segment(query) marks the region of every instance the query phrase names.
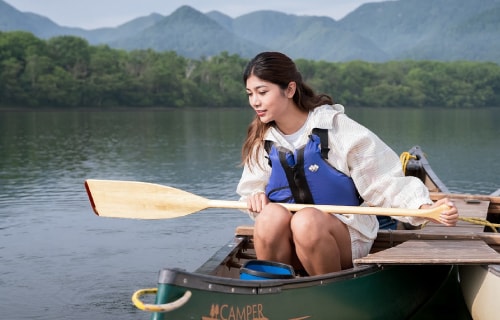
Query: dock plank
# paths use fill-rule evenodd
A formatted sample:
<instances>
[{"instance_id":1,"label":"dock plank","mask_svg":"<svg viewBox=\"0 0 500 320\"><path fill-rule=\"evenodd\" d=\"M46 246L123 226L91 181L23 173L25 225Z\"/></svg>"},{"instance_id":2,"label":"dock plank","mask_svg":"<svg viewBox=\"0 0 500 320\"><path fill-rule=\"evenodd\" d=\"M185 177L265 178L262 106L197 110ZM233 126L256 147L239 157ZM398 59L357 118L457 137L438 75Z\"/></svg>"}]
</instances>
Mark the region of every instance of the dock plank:
<instances>
[{"instance_id":1,"label":"dock plank","mask_svg":"<svg viewBox=\"0 0 500 320\"><path fill-rule=\"evenodd\" d=\"M354 264L376 264L380 265L385 264L457 264L461 265L468 264L500 264L500 254L490 247L483 240L456 240L452 241L446 240L409 240L394 247L374 253L362 258L356 259Z\"/></svg>"}]
</instances>

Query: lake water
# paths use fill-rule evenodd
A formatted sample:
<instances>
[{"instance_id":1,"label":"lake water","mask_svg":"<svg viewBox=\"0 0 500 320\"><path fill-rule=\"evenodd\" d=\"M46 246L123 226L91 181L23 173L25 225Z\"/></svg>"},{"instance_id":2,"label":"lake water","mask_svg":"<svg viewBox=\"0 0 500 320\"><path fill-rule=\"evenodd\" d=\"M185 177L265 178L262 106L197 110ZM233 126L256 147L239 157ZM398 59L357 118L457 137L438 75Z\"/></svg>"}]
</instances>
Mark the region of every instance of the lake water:
<instances>
[{"instance_id":1,"label":"lake water","mask_svg":"<svg viewBox=\"0 0 500 320\"><path fill-rule=\"evenodd\" d=\"M212 209L175 219L150 221L102 218L94 215L87 198L83 184L85 179L114 179L144 181L173 186L211 199L236 200L235 188L240 176L239 151L252 114L250 108L244 109L85 112L16 112L0 111L0 290L2 319L74 319L78 320L99 319L149 319L149 315L136 309L130 302L131 295L136 289L156 286L157 272L163 267L180 267L192 271L230 239L237 225L252 223L245 214L235 210ZM426 153L435 171L453 192L488 194L500 188L500 125L500 109L460 110L420 109L346 109L349 115L374 131L399 154L415 145L420 145Z\"/></svg>"}]
</instances>

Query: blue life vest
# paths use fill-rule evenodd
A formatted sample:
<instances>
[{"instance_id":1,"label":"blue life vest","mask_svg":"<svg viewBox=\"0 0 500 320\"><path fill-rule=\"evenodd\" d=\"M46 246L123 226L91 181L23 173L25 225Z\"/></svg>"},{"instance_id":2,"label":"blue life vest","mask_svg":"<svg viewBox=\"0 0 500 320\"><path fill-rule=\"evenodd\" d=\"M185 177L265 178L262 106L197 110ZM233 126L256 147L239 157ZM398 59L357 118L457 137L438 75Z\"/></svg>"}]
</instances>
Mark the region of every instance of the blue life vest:
<instances>
[{"instance_id":1,"label":"blue life vest","mask_svg":"<svg viewBox=\"0 0 500 320\"><path fill-rule=\"evenodd\" d=\"M352 179L329 164L326 160L328 156L328 130L315 128L312 133L309 140L305 146L293 152L283 147L277 147L270 141L265 141L265 148L268 154L269 164L272 168L271 175L266 190L266 195L272 202L341 205L359 206L362 201Z\"/></svg>"}]
</instances>

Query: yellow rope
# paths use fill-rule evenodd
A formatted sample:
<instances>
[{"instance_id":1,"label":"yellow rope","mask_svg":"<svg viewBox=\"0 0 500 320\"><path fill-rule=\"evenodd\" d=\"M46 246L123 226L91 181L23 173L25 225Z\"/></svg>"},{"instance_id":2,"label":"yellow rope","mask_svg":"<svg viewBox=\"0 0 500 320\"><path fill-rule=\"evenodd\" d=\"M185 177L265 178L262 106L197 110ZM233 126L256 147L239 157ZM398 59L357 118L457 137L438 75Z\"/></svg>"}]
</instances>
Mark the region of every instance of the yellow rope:
<instances>
[{"instance_id":1,"label":"yellow rope","mask_svg":"<svg viewBox=\"0 0 500 320\"><path fill-rule=\"evenodd\" d=\"M402 167L404 174L406 174L406 170L408 162L412 159L417 159L417 157L416 156L411 154L408 152L404 152L400 154L400 159L402 166Z\"/></svg>"},{"instance_id":2,"label":"yellow rope","mask_svg":"<svg viewBox=\"0 0 500 320\"><path fill-rule=\"evenodd\" d=\"M145 295L157 294L158 290L157 288L147 288L138 290L133 294L132 299L133 304L139 309L144 311L153 312L169 312L179 308L183 306L190 298L192 294L191 291L186 291L182 297L175 301L169 303L163 304L146 304L142 302L140 298Z\"/></svg>"},{"instance_id":3,"label":"yellow rope","mask_svg":"<svg viewBox=\"0 0 500 320\"><path fill-rule=\"evenodd\" d=\"M497 227L498 228L500 228L500 224L491 223L491 222L486 220L486 219L481 218L467 217L459 217L459 220L475 224L487 226L491 228L493 232L498 233Z\"/></svg>"}]
</instances>

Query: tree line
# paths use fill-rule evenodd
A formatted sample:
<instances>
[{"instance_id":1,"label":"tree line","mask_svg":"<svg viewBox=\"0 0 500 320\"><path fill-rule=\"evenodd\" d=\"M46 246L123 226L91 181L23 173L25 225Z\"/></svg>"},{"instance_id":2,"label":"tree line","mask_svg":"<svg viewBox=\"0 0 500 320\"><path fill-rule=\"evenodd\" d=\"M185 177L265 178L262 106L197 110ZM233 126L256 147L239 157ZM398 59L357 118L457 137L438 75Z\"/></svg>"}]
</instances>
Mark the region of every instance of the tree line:
<instances>
[{"instance_id":1,"label":"tree line","mask_svg":"<svg viewBox=\"0 0 500 320\"><path fill-rule=\"evenodd\" d=\"M216 56L197 59L184 58L172 51L158 52L151 50L138 50L128 51L110 48L106 45L92 46L82 38L71 36L61 36L43 40L27 32L17 31L13 32L0 32L0 107L17 109L54 107L67 109L76 108L147 107L242 107L248 104L241 75L248 59L223 52ZM358 61L338 63L297 59L296 63L304 78L316 91L331 95L335 102L351 107L361 106L374 107L435 107L458 108L500 107L500 66L495 63L462 61L454 62L422 61L395 61L383 63L373 63Z\"/></svg>"}]
</instances>

